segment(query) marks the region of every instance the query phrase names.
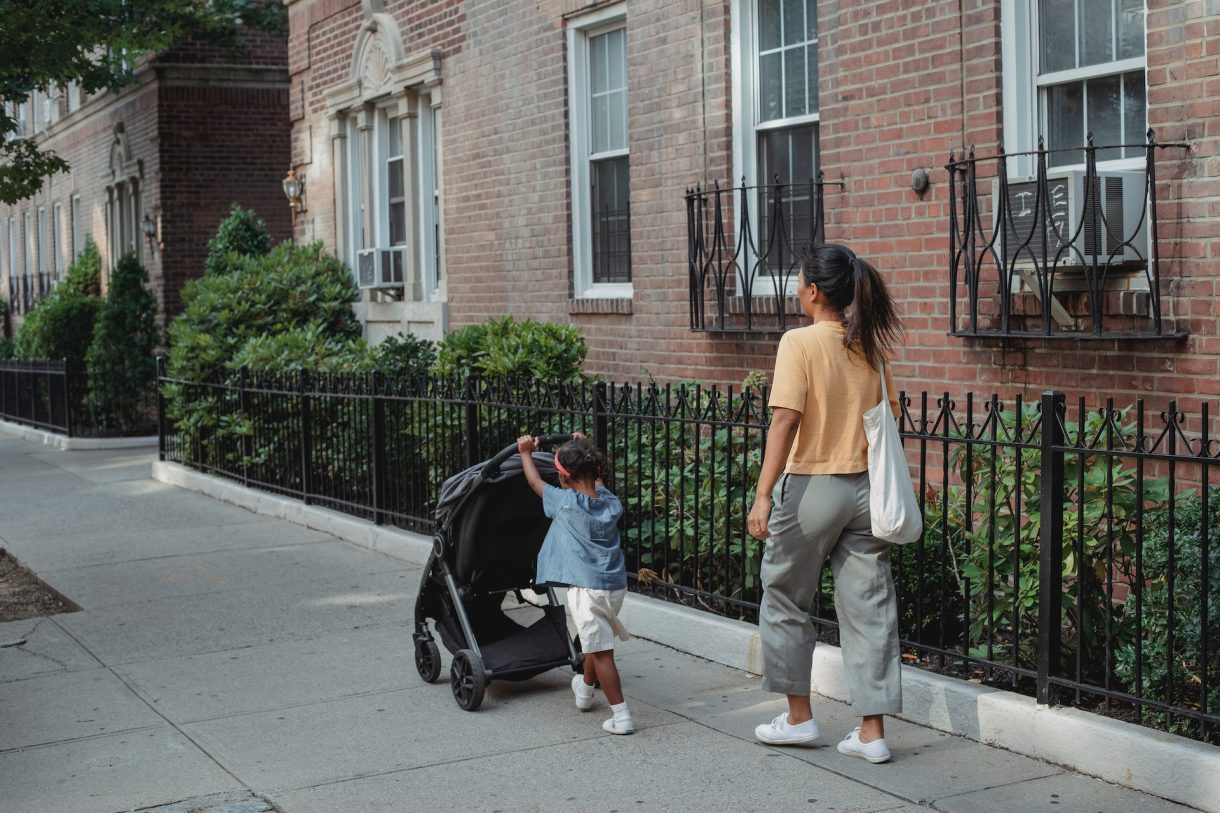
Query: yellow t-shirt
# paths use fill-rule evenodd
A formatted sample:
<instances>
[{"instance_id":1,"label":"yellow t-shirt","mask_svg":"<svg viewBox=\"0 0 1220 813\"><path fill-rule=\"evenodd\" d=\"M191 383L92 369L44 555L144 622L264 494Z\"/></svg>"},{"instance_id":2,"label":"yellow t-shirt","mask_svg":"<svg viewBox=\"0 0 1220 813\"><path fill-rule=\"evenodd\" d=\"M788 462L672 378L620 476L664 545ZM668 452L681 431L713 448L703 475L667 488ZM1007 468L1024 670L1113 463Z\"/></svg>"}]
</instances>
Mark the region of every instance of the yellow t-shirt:
<instances>
[{"instance_id":1,"label":"yellow t-shirt","mask_svg":"<svg viewBox=\"0 0 1220 813\"><path fill-rule=\"evenodd\" d=\"M834 321L823 321L816 324L786 331L779 344L769 405L799 411L802 417L785 471L792 474L850 474L867 471L867 442L862 422L863 413L881 401L881 378L859 352L843 347L844 325ZM886 382L889 399L895 415L899 416L898 395L889 367L886 363Z\"/></svg>"}]
</instances>

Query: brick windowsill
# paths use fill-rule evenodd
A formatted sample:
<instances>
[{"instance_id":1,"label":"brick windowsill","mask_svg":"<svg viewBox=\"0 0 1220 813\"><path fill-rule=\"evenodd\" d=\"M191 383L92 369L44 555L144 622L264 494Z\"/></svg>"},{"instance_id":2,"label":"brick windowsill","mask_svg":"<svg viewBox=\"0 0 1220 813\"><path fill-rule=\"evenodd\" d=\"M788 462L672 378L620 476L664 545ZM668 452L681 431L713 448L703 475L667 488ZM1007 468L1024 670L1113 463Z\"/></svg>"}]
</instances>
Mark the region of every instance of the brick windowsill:
<instances>
[{"instance_id":1,"label":"brick windowsill","mask_svg":"<svg viewBox=\"0 0 1220 813\"><path fill-rule=\"evenodd\" d=\"M568 303L568 314L616 314L629 315L633 313L633 299L624 297L622 298L569 298Z\"/></svg>"}]
</instances>

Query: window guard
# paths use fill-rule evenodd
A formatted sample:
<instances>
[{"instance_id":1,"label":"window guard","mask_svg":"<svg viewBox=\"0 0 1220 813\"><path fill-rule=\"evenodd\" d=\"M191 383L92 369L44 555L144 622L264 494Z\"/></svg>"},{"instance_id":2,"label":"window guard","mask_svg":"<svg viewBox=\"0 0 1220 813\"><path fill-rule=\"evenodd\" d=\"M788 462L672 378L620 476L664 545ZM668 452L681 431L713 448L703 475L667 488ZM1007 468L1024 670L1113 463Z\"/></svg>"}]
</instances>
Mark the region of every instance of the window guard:
<instances>
[{"instance_id":1,"label":"window guard","mask_svg":"<svg viewBox=\"0 0 1220 813\"><path fill-rule=\"evenodd\" d=\"M951 151L948 162L950 247L949 306L950 335L968 337L1083 339L1163 339L1185 337L1185 328L1170 318L1164 305L1158 234L1156 162L1158 150L1188 148L1187 143L1156 143L1150 128L1144 145L1111 145L1144 148L1145 160L1142 170L1098 169L1097 151L1113 148L1095 145L1090 131L1085 147L1049 150L1040 136L1037 151L1006 153L1001 145L994 156L976 157L973 147L960 154ZM1067 151L1084 154L1083 170L1078 165L1048 169L1048 154ZM1035 163L1035 174L1024 180L1008 176L1009 159Z\"/></svg>"},{"instance_id":2,"label":"window guard","mask_svg":"<svg viewBox=\"0 0 1220 813\"><path fill-rule=\"evenodd\" d=\"M761 186L747 186L744 178L739 186L722 189L717 182L710 188L695 187L686 191L690 327L693 332L726 333L780 333L797 323L801 311L790 291L798 273L801 250L807 245L824 244L824 187L845 185L840 181L826 181L821 171L807 183L785 184L778 182ZM766 221L759 216L760 197L769 197ZM793 211L793 201L809 201L807 214Z\"/></svg>"}]
</instances>

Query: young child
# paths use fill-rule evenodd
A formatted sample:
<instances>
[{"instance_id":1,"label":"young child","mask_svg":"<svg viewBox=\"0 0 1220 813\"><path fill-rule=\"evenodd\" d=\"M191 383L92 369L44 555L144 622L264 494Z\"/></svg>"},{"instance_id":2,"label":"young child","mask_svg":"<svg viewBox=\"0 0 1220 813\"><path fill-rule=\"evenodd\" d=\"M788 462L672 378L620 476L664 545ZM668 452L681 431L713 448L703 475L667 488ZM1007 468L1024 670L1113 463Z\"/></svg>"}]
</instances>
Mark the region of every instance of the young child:
<instances>
[{"instance_id":1,"label":"young child","mask_svg":"<svg viewBox=\"0 0 1220 813\"><path fill-rule=\"evenodd\" d=\"M629 635L617 616L627 590L626 570L617 525L623 511L621 501L601 483L606 467L606 457L578 432L554 454L561 485L559 489L542 481L531 455L539 446L533 436L519 437L518 446L525 476L531 488L542 498L544 513L553 520L539 554L536 584L568 587L567 603L585 651L584 672L573 677L572 684L576 706L583 711L593 707L594 682L599 680L614 715L603 723L603 730L618 735L633 734L634 723L624 697L614 658L614 637L628 641Z\"/></svg>"}]
</instances>

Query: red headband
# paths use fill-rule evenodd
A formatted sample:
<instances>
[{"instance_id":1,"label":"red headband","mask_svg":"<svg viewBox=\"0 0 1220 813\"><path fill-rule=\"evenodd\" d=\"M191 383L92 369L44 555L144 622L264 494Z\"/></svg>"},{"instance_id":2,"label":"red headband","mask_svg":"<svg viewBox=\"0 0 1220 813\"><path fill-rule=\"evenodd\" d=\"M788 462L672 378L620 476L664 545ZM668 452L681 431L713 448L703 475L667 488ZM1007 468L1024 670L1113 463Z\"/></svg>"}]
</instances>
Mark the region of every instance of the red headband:
<instances>
[{"instance_id":1,"label":"red headband","mask_svg":"<svg viewBox=\"0 0 1220 813\"><path fill-rule=\"evenodd\" d=\"M572 479L572 475L564 468L560 461L557 452L554 455L554 464L559 473L568 478L568 479Z\"/></svg>"}]
</instances>

